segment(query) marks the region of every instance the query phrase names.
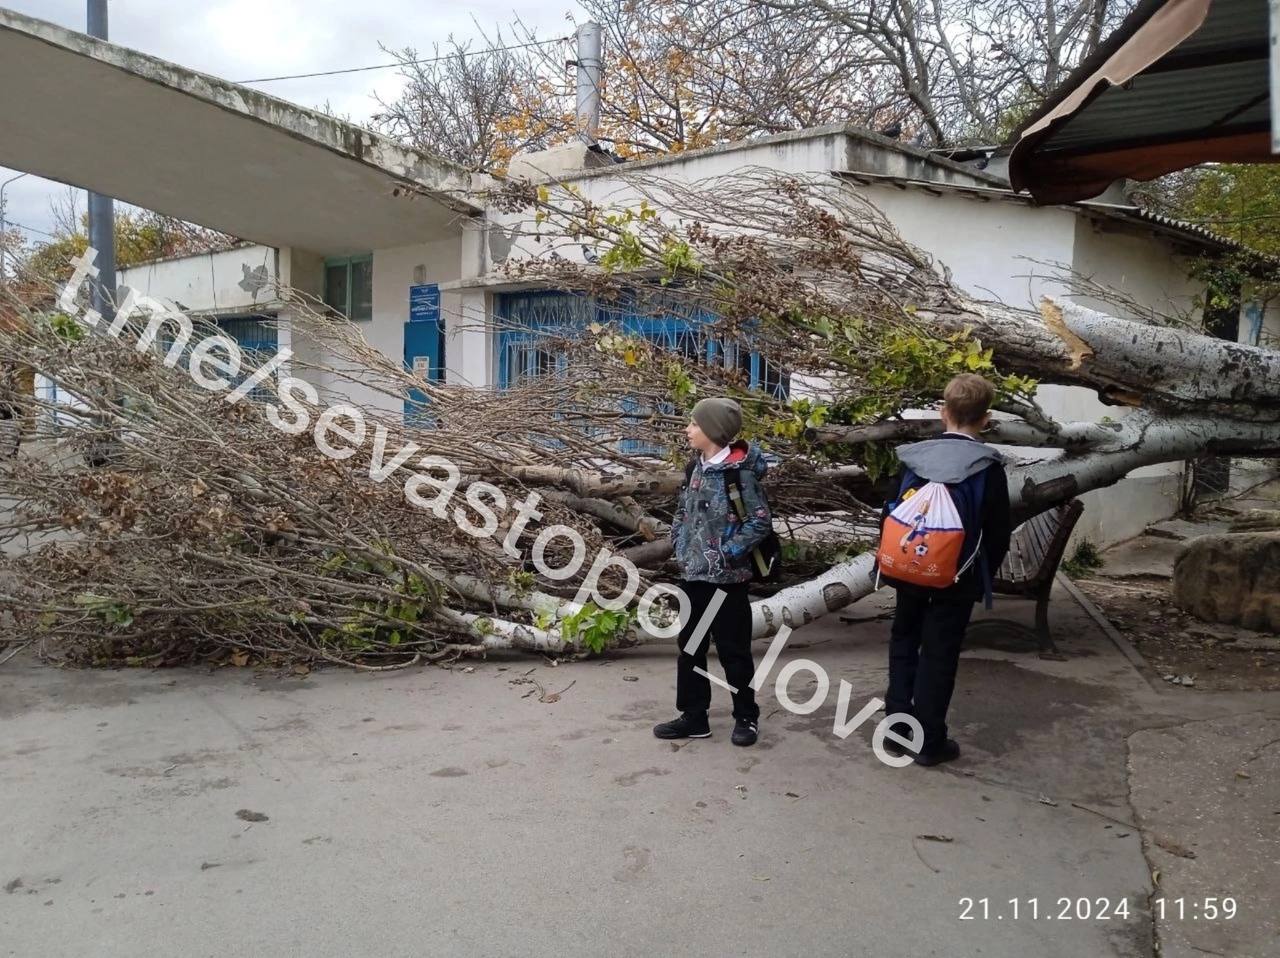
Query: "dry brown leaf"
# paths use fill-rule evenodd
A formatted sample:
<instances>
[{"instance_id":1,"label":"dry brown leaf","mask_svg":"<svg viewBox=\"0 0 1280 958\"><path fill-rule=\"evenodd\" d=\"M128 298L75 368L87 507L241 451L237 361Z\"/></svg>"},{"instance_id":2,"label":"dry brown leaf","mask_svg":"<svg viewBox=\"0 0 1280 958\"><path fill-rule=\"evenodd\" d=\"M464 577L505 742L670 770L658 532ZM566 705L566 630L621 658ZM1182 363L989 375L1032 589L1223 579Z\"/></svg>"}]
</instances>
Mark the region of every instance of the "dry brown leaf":
<instances>
[{"instance_id":1,"label":"dry brown leaf","mask_svg":"<svg viewBox=\"0 0 1280 958\"><path fill-rule=\"evenodd\" d=\"M1194 859L1197 857L1195 852L1171 840L1158 836L1153 839L1154 844L1158 847L1171 854L1186 859Z\"/></svg>"}]
</instances>

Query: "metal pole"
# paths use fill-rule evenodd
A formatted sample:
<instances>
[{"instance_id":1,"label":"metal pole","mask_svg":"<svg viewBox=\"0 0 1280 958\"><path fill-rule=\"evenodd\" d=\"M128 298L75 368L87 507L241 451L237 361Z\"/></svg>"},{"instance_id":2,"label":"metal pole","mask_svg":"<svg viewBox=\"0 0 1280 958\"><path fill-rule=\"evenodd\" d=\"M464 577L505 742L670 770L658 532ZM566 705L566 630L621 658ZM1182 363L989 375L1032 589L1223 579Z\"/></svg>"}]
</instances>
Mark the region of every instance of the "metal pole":
<instances>
[{"instance_id":1,"label":"metal pole","mask_svg":"<svg viewBox=\"0 0 1280 958\"><path fill-rule=\"evenodd\" d=\"M7 243L5 237L7 226L5 219L6 211L4 192L8 185L28 175L27 173L21 173L0 183L0 284L4 284L7 276L5 260L7 249Z\"/></svg>"},{"instance_id":2,"label":"metal pole","mask_svg":"<svg viewBox=\"0 0 1280 958\"><path fill-rule=\"evenodd\" d=\"M577 95L576 99L579 136L589 144L595 144L598 130L601 108L601 75L602 29L599 23L588 21L579 27L577 33Z\"/></svg>"},{"instance_id":3,"label":"metal pole","mask_svg":"<svg viewBox=\"0 0 1280 958\"><path fill-rule=\"evenodd\" d=\"M114 206L112 198L89 192L88 197L89 231L89 245L97 251L96 265L99 270L98 278L91 287L92 308L105 318L113 318L116 293L115 245L114 240ZM108 40L108 0L87 0L87 34L102 40Z\"/></svg>"},{"instance_id":4,"label":"metal pole","mask_svg":"<svg viewBox=\"0 0 1280 958\"><path fill-rule=\"evenodd\" d=\"M1271 0L1270 5L1270 96L1272 147L1273 154L1280 153L1280 0Z\"/></svg>"}]
</instances>

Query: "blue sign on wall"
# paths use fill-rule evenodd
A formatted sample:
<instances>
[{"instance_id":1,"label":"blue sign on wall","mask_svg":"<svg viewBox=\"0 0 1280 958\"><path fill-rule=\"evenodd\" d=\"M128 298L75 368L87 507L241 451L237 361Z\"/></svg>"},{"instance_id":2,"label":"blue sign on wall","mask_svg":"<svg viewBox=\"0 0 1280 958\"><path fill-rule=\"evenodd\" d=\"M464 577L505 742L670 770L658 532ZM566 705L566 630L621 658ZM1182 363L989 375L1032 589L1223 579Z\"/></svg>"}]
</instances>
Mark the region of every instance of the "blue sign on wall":
<instances>
[{"instance_id":1,"label":"blue sign on wall","mask_svg":"<svg viewBox=\"0 0 1280 958\"><path fill-rule=\"evenodd\" d=\"M424 322L440 322L440 293L438 284L410 285L409 306L409 322L413 323Z\"/></svg>"}]
</instances>

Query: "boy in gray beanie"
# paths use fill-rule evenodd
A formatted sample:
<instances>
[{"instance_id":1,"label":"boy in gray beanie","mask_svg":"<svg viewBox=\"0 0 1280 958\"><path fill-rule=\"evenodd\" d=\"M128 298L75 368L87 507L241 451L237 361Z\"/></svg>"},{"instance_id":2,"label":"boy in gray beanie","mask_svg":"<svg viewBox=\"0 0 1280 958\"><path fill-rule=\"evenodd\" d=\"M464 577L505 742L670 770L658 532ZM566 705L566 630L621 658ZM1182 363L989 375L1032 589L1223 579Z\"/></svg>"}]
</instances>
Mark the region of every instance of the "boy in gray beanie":
<instances>
[{"instance_id":1,"label":"boy in gray beanie","mask_svg":"<svg viewBox=\"0 0 1280 958\"><path fill-rule=\"evenodd\" d=\"M752 578L751 553L772 530L772 519L761 485L767 467L759 448L735 439L743 426L740 405L727 398L709 398L696 403L685 435L696 454L680 492L671 531L675 557L683 572L680 586L690 601L690 614L680 633L677 675L677 708L682 713L678 719L655 726L653 734L662 739L703 738L711 735L707 714L711 697L710 681L706 676L708 646L712 638L732 693L735 726L731 739L734 745L749 746L757 741L759 709L750 685L755 670L751 648L752 620L747 587ZM692 652L685 648L718 592L725 595L710 628ZM741 516L730 498L730 490L741 495Z\"/></svg>"},{"instance_id":2,"label":"boy in gray beanie","mask_svg":"<svg viewBox=\"0 0 1280 958\"><path fill-rule=\"evenodd\" d=\"M691 416L692 420L712 443L721 448L729 446L741 430L742 424L742 415L741 408L735 400L724 398L707 398L699 401L694 407ZM691 446L694 441L690 438Z\"/></svg>"}]
</instances>

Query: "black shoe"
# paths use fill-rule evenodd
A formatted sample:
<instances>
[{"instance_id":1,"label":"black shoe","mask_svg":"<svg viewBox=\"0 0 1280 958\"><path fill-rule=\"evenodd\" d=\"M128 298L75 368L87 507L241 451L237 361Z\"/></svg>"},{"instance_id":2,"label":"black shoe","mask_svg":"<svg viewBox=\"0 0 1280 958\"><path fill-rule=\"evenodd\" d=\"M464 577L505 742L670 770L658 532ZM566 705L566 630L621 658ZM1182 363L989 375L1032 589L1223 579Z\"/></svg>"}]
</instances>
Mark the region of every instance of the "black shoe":
<instances>
[{"instance_id":1,"label":"black shoe","mask_svg":"<svg viewBox=\"0 0 1280 958\"><path fill-rule=\"evenodd\" d=\"M908 753L915 755L916 751L905 745L901 744L896 740L886 736L883 740L882 747L890 755L898 757ZM906 724L900 724L890 728L904 739L911 739L911 730Z\"/></svg>"},{"instance_id":2,"label":"black shoe","mask_svg":"<svg viewBox=\"0 0 1280 958\"><path fill-rule=\"evenodd\" d=\"M745 747L754 745L758 738L758 724L757 720L737 719L731 737L732 744Z\"/></svg>"},{"instance_id":3,"label":"black shoe","mask_svg":"<svg viewBox=\"0 0 1280 958\"><path fill-rule=\"evenodd\" d=\"M931 749L923 750L915 757L914 762L920 766L931 767L957 759L962 754L959 746L953 739L946 739L941 745Z\"/></svg>"},{"instance_id":4,"label":"black shoe","mask_svg":"<svg viewBox=\"0 0 1280 958\"><path fill-rule=\"evenodd\" d=\"M675 720L657 725L653 728L653 734L660 739L706 738L711 736L711 732L706 714L684 713Z\"/></svg>"}]
</instances>

